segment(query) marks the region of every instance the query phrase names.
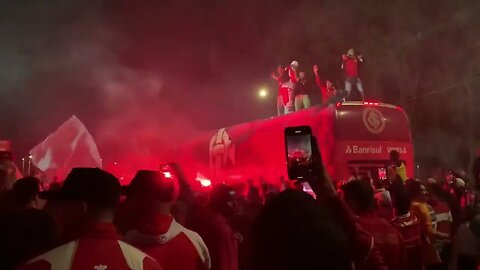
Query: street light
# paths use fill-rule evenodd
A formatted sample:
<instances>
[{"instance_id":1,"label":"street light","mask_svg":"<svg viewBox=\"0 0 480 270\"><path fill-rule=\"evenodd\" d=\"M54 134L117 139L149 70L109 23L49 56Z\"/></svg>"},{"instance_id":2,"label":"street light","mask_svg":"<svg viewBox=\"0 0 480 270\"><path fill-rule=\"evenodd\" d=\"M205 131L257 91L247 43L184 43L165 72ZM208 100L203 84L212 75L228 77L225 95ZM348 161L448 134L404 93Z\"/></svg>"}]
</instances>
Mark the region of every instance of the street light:
<instances>
[{"instance_id":1,"label":"street light","mask_svg":"<svg viewBox=\"0 0 480 270\"><path fill-rule=\"evenodd\" d=\"M266 98L268 95L268 90L265 88L261 88L258 92L258 96L261 98Z\"/></svg>"}]
</instances>

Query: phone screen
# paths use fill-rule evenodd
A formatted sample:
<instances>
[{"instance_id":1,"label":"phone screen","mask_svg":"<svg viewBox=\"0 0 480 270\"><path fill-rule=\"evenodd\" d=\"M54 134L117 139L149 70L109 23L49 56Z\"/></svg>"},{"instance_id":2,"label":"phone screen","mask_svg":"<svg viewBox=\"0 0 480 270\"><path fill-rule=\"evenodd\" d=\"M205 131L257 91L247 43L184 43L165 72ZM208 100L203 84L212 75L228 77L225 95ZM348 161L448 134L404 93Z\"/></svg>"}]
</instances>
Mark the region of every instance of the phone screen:
<instances>
[{"instance_id":1,"label":"phone screen","mask_svg":"<svg viewBox=\"0 0 480 270\"><path fill-rule=\"evenodd\" d=\"M287 166L289 178L292 180L300 180L305 178L311 171L313 166L312 147L312 138L311 129L308 127L296 127L291 128L287 128L285 131L286 153L287 157Z\"/></svg>"},{"instance_id":2,"label":"phone screen","mask_svg":"<svg viewBox=\"0 0 480 270\"><path fill-rule=\"evenodd\" d=\"M379 179L384 180L388 179L387 178L387 173L386 168L378 168L378 173Z\"/></svg>"}]
</instances>

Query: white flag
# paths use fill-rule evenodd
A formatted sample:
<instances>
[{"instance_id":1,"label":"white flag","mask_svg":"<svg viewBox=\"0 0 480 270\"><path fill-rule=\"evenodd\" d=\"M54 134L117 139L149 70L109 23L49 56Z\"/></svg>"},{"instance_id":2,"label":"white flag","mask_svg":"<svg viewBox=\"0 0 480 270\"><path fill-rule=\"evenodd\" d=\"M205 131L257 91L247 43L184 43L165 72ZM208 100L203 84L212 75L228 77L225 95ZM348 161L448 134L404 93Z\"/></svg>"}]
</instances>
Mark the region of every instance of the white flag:
<instances>
[{"instance_id":1,"label":"white flag","mask_svg":"<svg viewBox=\"0 0 480 270\"><path fill-rule=\"evenodd\" d=\"M56 130L51 134L42 142L33 148L30 152L32 159L32 163L45 174L50 179L54 179L63 180L73 167L102 167L102 162L97 148L93 138L81 121L77 117L73 115Z\"/></svg>"}]
</instances>

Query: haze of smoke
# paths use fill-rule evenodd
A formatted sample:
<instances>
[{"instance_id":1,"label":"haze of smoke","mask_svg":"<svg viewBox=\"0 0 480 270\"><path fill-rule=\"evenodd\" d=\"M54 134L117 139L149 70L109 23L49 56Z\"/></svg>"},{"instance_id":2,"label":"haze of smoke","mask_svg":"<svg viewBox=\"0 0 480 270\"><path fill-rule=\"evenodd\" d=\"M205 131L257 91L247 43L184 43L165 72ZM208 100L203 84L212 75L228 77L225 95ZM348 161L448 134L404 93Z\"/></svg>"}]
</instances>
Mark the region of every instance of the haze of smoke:
<instances>
[{"instance_id":1,"label":"haze of smoke","mask_svg":"<svg viewBox=\"0 0 480 270\"><path fill-rule=\"evenodd\" d=\"M170 160L169 153L185 138L194 134L197 128L180 112L176 110L167 97L178 93L162 93L164 86L161 72L154 70L146 71L129 67L119 62L118 46L128 39L100 15L100 6L83 6L75 18L66 18L65 14L73 13L79 7L73 4L61 9L48 10L49 4L15 7L17 15L11 17L11 24L18 22L13 28L0 27L0 30L8 30L4 45L0 45L0 56L8 56L7 63L10 67L1 87L8 96L8 103L4 101L0 112L9 119L14 116L22 121L10 125L6 134L2 132L1 136L10 136L15 143L29 149L21 149L25 153L73 114L77 115L93 135L105 163L116 161L125 166L133 169L157 167L160 160ZM22 22L28 18L30 13L44 12L46 17L55 19L36 18L36 27Z\"/></svg>"},{"instance_id":2,"label":"haze of smoke","mask_svg":"<svg viewBox=\"0 0 480 270\"><path fill-rule=\"evenodd\" d=\"M119 63L116 58L102 43L98 44L76 42L72 48L70 59L89 59L90 63L84 66L93 67L87 71L93 87L98 92L96 96L101 107L101 111L88 121L96 124L91 130L104 160L104 164L108 170L112 162L117 162L121 174L128 171L128 174L139 169L157 169L159 163L169 161L174 158L174 153L178 145L195 134L197 130L196 126L180 111L176 110L168 97L177 93L164 93L164 81L160 72L150 72L135 70Z\"/></svg>"}]
</instances>

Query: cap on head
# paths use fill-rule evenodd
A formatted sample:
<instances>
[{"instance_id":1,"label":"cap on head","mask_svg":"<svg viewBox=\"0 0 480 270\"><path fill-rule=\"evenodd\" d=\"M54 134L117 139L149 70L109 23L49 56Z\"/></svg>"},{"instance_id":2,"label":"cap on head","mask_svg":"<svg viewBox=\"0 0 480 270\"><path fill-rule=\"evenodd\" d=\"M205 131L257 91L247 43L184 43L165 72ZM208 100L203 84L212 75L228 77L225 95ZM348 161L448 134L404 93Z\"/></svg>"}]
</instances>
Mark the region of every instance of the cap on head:
<instances>
[{"instance_id":1,"label":"cap on head","mask_svg":"<svg viewBox=\"0 0 480 270\"><path fill-rule=\"evenodd\" d=\"M120 197L120 192L121 188L119 180L111 174L98 168L74 168L68 175L59 191L49 191L40 193L41 197L48 199L73 200L77 200L85 202L87 205L108 208L114 208L118 204Z\"/></svg>"},{"instance_id":2,"label":"cap on head","mask_svg":"<svg viewBox=\"0 0 480 270\"><path fill-rule=\"evenodd\" d=\"M299 67L299 65L298 61L294 60L293 60L290 65L291 66L297 68Z\"/></svg>"},{"instance_id":3,"label":"cap on head","mask_svg":"<svg viewBox=\"0 0 480 270\"><path fill-rule=\"evenodd\" d=\"M151 197L161 202L170 202L176 200L179 192L179 186L177 180L173 178L168 178L162 173L158 171L148 170L139 170L136 174L129 186L127 190L127 197L136 196L146 196Z\"/></svg>"},{"instance_id":4,"label":"cap on head","mask_svg":"<svg viewBox=\"0 0 480 270\"><path fill-rule=\"evenodd\" d=\"M460 178L455 178L455 182L454 182L457 187L461 188L465 188L466 184L464 180Z\"/></svg>"}]
</instances>

